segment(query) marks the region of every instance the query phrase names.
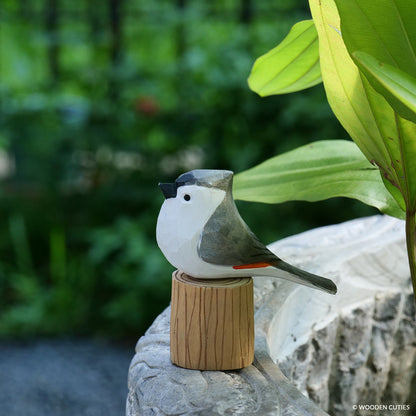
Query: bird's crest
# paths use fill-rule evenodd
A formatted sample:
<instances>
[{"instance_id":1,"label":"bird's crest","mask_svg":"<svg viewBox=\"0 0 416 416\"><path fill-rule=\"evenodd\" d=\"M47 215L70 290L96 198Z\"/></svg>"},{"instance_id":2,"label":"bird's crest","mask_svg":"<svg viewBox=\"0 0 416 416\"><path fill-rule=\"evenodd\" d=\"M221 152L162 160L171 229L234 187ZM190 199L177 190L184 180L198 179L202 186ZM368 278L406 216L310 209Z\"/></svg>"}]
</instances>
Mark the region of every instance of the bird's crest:
<instances>
[{"instance_id":1,"label":"bird's crest","mask_svg":"<svg viewBox=\"0 0 416 416\"><path fill-rule=\"evenodd\" d=\"M223 170L197 169L185 173L181 175L177 178L175 182L177 187L185 185L192 185L194 184L199 186L212 187L227 191L231 188L232 185L233 171Z\"/></svg>"}]
</instances>

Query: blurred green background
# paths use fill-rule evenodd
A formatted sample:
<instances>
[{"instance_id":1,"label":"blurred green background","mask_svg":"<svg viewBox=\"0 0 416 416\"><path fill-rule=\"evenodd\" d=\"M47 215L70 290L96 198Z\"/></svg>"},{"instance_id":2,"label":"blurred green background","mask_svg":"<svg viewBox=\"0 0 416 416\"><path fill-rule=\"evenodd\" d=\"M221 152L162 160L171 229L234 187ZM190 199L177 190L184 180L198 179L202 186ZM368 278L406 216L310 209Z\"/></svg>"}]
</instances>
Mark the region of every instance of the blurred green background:
<instances>
[{"instance_id":1,"label":"blurred green background","mask_svg":"<svg viewBox=\"0 0 416 416\"><path fill-rule=\"evenodd\" d=\"M297 21L310 17L306 0L221 0L207 2L184 0L132 1L110 0L1 0L0 12L0 337L68 335L97 335L112 338L136 339L169 303L171 267L160 253L155 240L155 223L163 198L156 183L169 181L185 171L196 168L222 168L240 172L274 155L317 139L348 138L332 115L321 86L296 94L261 99L249 90L246 81L255 58L276 45ZM274 206L238 202L243 217L265 243L315 227L375 213L372 209L344 198L314 204L295 202Z\"/></svg>"}]
</instances>

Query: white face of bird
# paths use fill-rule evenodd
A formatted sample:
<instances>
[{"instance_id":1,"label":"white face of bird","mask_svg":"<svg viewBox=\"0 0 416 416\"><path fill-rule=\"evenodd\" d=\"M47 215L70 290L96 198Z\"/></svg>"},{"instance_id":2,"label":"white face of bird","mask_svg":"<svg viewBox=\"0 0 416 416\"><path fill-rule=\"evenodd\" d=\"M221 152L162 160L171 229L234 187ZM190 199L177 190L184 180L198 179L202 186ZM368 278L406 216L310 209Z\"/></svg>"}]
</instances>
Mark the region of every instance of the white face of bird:
<instances>
[{"instance_id":1,"label":"white face of bird","mask_svg":"<svg viewBox=\"0 0 416 416\"><path fill-rule=\"evenodd\" d=\"M184 185L177 188L176 196L168 198L164 201L159 215L157 227L157 234L162 237L168 233L172 235L176 235L178 239L191 239L196 234L200 234L203 228L218 206L224 199L226 192L217 188L192 185Z\"/></svg>"}]
</instances>

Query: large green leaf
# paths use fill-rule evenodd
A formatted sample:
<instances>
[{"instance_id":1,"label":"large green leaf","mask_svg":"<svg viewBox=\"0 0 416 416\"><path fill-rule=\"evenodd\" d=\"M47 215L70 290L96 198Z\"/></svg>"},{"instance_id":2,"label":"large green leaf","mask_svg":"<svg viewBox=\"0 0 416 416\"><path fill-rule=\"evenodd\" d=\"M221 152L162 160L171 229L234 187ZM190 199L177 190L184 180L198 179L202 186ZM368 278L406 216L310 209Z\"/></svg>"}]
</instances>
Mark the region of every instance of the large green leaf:
<instances>
[{"instance_id":1,"label":"large green leaf","mask_svg":"<svg viewBox=\"0 0 416 416\"><path fill-rule=\"evenodd\" d=\"M257 59L254 64L248 80L249 86L252 90L262 96L287 93L297 91L308 88L317 84L322 81L320 70L319 61L318 39L315 27L312 20L307 20L295 24L285 39L276 47Z\"/></svg>"},{"instance_id":2,"label":"large green leaf","mask_svg":"<svg viewBox=\"0 0 416 416\"><path fill-rule=\"evenodd\" d=\"M341 19L341 29L344 40L350 52L359 50L375 56L380 61L395 66L416 77L416 56L415 52L416 38L416 27L415 23L416 9L416 2L412 0L335 0Z\"/></svg>"},{"instance_id":3,"label":"large green leaf","mask_svg":"<svg viewBox=\"0 0 416 416\"><path fill-rule=\"evenodd\" d=\"M341 27L344 41L348 50L356 59L357 63L369 82L365 83L365 90L367 94L387 151L389 156L384 162L390 163L389 170L383 172L394 180L390 180L400 191L405 201L407 209L414 211L416 207L416 124L404 118L416 121L415 114L409 106L411 98L415 95L414 80L416 76L416 27L413 22L416 14L416 2L407 0L379 0L375 2L371 0L335 0L341 17ZM387 101L392 110L383 109L380 105L380 99L374 99L377 93L373 93L373 88L382 94ZM383 83L390 77L389 84ZM392 80L397 82L393 88Z\"/></svg>"},{"instance_id":4,"label":"large green leaf","mask_svg":"<svg viewBox=\"0 0 416 416\"><path fill-rule=\"evenodd\" d=\"M312 13L319 37L321 69L328 100L336 116L368 159L380 168L386 185L399 204L403 207L412 201L413 183L409 189L409 184L406 171L406 161L407 157L403 152L412 148L407 139L403 141L403 137L416 137L415 124L405 120L396 114L385 98L374 89L352 60L344 43L340 28L340 20L336 6L333 0L309 0ZM375 1L373 7L378 7L379 3ZM413 152L408 153L414 158Z\"/></svg>"},{"instance_id":5,"label":"large green leaf","mask_svg":"<svg viewBox=\"0 0 416 416\"><path fill-rule=\"evenodd\" d=\"M394 199L386 189L380 176L379 170L369 163L354 143L344 140L327 140L313 143L275 157L251 169L236 175L234 185L234 195L235 199L268 203L278 203L295 200L317 201L335 197L345 197L357 199L369 205L376 207L381 211L390 215L403 218L404 214Z\"/></svg>"},{"instance_id":6,"label":"large green leaf","mask_svg":"<svg viewBox=\"0 0 416 416\"><path fill-rule=\"evenodd\" d=\"M392 94L392 83L388 89L384 82L380 82L380 76L375 76L374 71L380 74L388 71L392 76L393 72L395 81L406 80L406 85L412 78L416 83L416 27L414 20L416 13L416 1L402 0L379 0L375 2L371 0L335 0L341 19L341 29L346 46L355 62L367 77L373 87L385 97L393 108L403 117L416 122L416 115L397 98L398 93L394 93L399 86L396 84ZM369 55L378 61L378 67L373 65L371 70L361 59L357 59L357 51L361 54L361 58ZM393 68L398 68L399 73L394 73ZM401 86L402 92L405 86Z\"/></svg>"},{"instance_id":7,"label":"large green leaf","mask_svg":"<svg viewBox=\"0 0 416 416\"><path fill-rule=\"evenodd\" d=\"M371 111L358 68L351 59L343 41L340 30L340 22L335 3L331 0L310 0L310 6L319 38L320 57L322 76L329 103L338 119L369 160L387 160L388 154L384 147L377 125Z\"/></svg>"},{"instance_id":8,"label":"large green leaf","mask_svg":"<svg viewBox=\"0 0 416 416\"><path fill-rule=\"evenodd\" d=\"M344 41L351 55L371 86L366 86L366 92L376 90L385 98L395 112L394 116L396 127L395 131L391 130L390 118L384 120L380 119L378 124L383 136L384 142L390 158L390 175L396 177L397 182L389 181L399 189L404 199L406 207L406 234L407 248L415 298L416 301L416 232L415 224L416 202L416 123L416 118L410 102L414 93L414 80L416 76L416 27L414 23L416 12L416 2L412 0L335 0L341 17L341 25ZM373 107L376 112L380 110Z\"/></svg>"},{"instance_id":9,"label":"large green leaf","mask_svg":"<svg viewBox=\"0 0 416 416\"><path fill-rule=\"evenodd\" d=\"M371 55L361 51L352 52L352 57L373 87L384 96L393 108L403 117L414 122L416 121L416 78L403 71L398 68L388 64L383 63Z\"/></svg>"}]
</instances>

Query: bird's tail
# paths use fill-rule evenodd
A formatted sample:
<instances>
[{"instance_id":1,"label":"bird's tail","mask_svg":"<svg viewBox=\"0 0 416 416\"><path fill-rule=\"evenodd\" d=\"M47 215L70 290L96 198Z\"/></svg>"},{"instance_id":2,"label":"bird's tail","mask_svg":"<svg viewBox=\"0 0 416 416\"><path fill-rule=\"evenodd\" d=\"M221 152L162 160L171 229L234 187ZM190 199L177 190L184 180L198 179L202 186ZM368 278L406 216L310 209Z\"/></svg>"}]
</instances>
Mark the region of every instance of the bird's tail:
<instances>
[{"instance_id":1,"label":"bird's tail","mask_svg":"<svg viewBox=\"0 0 416 416\"><path fill-rule=\"evenodd\" d=\"M273 267L279 270L279 277L298 283L314 288L319 289L331 294L337 294L337 287L333 281L329 279L316 275L300 269L287 263L282 260L280 260L278 264Z\"/></svg>"}]
</instances>

